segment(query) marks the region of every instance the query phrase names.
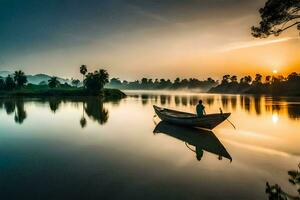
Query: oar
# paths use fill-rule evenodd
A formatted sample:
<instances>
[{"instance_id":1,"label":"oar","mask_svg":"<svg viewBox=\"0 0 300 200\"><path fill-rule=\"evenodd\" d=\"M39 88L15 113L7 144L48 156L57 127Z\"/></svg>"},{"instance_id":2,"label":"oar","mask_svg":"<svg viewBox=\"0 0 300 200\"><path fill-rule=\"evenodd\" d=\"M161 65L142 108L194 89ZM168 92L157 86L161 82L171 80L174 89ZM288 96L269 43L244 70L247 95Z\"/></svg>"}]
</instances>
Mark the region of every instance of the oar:
<instances>
[{"instance_id":1,"label":"oar","mask_svg":"<svg viewBox=\"0 0 300 200\"><path fill-rule=\"evenodd\" d=\"M236 129L235 125L227 118L226 120L232 125L234 129ZM219 108L221 114L223 114L223 112L221 108Z\"/></svg>"}]
</instances>

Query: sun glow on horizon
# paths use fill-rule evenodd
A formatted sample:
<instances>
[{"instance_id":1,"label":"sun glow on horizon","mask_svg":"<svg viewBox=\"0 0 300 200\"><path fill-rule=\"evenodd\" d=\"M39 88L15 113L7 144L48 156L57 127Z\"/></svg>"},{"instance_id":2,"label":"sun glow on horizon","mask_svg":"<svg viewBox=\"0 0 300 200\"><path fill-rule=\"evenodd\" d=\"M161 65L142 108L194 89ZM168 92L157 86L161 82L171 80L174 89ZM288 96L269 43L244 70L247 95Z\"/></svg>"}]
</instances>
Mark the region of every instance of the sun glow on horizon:
<instances>
[{"instance_id":1,"label":"sun glow on horizon","mask_svg":"<svg viewBox=\"0 0 300 200\"><path fill-rule=\"evenodd\" d=\"M271 72L273 72L273 74L277 74L279 72L275 69Z\"/></svg>"}]
</instances>

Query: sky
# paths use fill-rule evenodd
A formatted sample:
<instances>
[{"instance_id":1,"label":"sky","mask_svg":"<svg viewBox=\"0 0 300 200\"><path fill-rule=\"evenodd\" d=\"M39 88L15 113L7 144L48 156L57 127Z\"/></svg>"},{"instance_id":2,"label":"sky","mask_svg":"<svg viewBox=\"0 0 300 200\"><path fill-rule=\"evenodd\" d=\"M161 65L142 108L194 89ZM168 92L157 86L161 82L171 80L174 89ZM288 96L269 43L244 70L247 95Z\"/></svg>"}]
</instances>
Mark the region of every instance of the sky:
<instances>
[{"instance_id":1,"label":"sky","mask_svg":"<svg viewBox=\"0 0 300 200\"><path fill-rule=\"evenodd\" d=\"M240 76L248 74L253 75L258 72L265 75L275 70L284 75L294 71L300 72L300 40L299 33L292 29L278 37L271 37L267 39L256 39L251 36L250 27L259 23L258 9L263 6L266 0L120 0L0 0L0 71L21 69L29 74L45 73L58 76L80 78L79 65L86 64L91 72L101 68L108 70L110 76L130 80L139 79L143 77L154 78L161 78L192 77L202 79L209 77L218 78L225 74L234 74Z\"/></svg>"}]
</instances>

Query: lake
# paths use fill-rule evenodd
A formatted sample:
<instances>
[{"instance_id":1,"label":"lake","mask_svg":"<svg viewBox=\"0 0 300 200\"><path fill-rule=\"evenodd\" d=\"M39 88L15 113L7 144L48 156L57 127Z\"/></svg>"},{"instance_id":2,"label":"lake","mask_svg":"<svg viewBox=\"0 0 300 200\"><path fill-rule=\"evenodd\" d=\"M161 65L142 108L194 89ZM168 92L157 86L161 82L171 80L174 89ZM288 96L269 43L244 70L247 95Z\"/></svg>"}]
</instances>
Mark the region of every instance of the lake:
<instances>
[{"instance_id":1,"label":"lake","mask_svg":"<svg viewBox=\"0 0 300 200\"><path fill-rule=\"evenodd\" d=\"M286 192L295 196L299 195L295 186L289 182L288 170L297 170L300 159L300 98L235 95L202 94L183 92L153 91L125 91L128 97L119 101L103 102L96 98L59 99L53 98L0 98L0 198L8 200L13 199L240 199L268 199L266 192L266 181L271 185L277 184ZM152 104L188 112L195 112L195 106L199 99L203 100L207 113L219 112L219 107L225 112L231 112L230 122L226 121L211 131L180 127L163 123L154 115ZM236 130L230 123L234 124Z\"/></svg>"}]
</instances>

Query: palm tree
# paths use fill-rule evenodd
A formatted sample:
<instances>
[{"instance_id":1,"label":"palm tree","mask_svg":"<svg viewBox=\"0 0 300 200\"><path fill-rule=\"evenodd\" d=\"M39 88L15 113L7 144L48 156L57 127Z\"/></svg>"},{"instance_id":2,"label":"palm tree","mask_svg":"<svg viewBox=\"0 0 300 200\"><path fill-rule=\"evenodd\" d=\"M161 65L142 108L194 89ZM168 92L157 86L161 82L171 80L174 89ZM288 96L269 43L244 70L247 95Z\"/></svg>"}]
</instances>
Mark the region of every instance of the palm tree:
<instances>
[{"instance_id":1,"label":"palm tree","mask_svg":"<svg viewBox=\"0 0 300 200\"><path fill-rule=\"evenodd\" d=\"M24 85L27 81L27 77L26 77L24 72L20 70L19 71L15 71L13 77L14 75L14 81L15 81L18 88L20 88L24 86Z\"/></svg>"},{"instance_id":2,"label":"palm tree","mask_svg":"<svg viewBox=\"0 0 300 200\"><path fill-rule=\"evenodd\" d=\"M48 85L50 88L54 88L57 87L60 83L57 79L57 77L53 77L55 76L51 77L52 78L48 80Z\"/></svg>"},{"instance_id":3,"label":"palm tree","mask_svg":"<svg viewBox=\"0 0 300 200\"><path fill-rule=\"evenodd\" d=\"M83 76L83 78L82 83L84 81L84 77L87 72L87 68L86 65L81 65L80 68L80 72Z\"/></svg>"},{"instance_id":4,"label":"palm tree","mask_svg":"<svg viewBox=\"0 0 300 200\"><path fill-rule=\"evenodd\" d=\"M84 79L84 84L87 89L94 92L99 91L102 89L103 89L104 85L109 82L109 75L106 70L102 69L98 70L93 73L88 73L85 80Z\"/></svg>"}]
</instances>

